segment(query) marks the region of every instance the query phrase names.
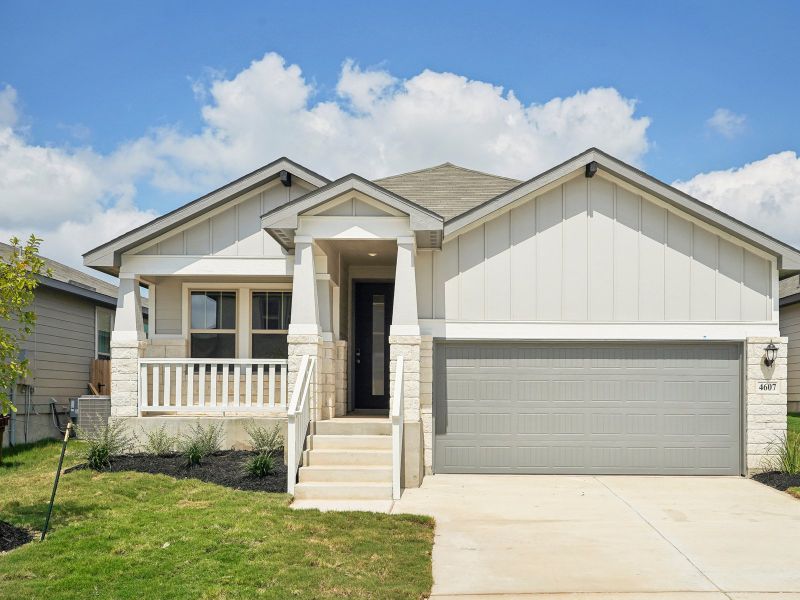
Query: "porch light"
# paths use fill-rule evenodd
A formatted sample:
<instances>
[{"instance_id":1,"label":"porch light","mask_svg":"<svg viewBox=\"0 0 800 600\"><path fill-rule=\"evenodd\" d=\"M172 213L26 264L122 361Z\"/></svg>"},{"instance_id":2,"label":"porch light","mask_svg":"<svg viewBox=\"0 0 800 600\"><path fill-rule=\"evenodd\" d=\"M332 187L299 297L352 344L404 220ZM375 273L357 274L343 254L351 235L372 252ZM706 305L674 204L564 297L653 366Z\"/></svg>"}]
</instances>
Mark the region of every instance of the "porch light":
<instances>
[{"instance_id":1,"label":"porch light","mask_svg":"<svg viewBox=\"0 0 800 600\"><path fill-rule=\"evenodd\" d=\"M771 342L765 349L765 354L764 363L767 367L771 367L774 363L777 356L778 348Z\"/></svg>"},{"instance_id":2,"label":"porch light","mask_svg":"<svg viewBox=\"0 0 800 600\"><path fill-rule=\"evenodd\" d=\"M369 257L373 257L377 256L377 253L375 252L369 252L368 255Z\"/></svg>"}]
</instances>

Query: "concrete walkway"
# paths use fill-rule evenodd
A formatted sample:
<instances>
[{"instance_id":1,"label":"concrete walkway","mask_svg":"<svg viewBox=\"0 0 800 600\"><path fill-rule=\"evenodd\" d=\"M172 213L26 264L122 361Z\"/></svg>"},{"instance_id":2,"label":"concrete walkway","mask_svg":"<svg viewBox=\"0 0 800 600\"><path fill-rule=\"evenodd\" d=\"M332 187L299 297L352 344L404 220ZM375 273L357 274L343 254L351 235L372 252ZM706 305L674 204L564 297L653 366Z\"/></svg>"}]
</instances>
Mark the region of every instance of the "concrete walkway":
<instances>
[{"instance_id":1,"label":"concrete walkway","mask_svg":"<svg viewBox=\"0 0 800 600\"><path fill-rule=\"evenodd\" d=\"M688 599L779 600L800 599L800 501L753 481L740 478L689 477L440 475L426 477L421 488L407 490L391 511L432 515L437 522L433 559L433 598L504 599L514 598L606 600L617 599L655 600Z\"/></svg>"}]
</instances>

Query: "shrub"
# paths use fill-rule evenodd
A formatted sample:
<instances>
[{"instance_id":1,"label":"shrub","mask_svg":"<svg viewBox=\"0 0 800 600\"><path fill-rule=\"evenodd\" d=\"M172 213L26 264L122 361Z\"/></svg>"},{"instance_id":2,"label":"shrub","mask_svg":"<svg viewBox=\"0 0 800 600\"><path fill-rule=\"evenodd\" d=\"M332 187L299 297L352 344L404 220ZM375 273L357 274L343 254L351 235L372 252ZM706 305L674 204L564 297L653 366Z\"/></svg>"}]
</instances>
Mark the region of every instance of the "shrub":
<instances>
[{"instance_id":1,"label":"shrub","mask_svg":"<svg viewBox=\"0 0 800 600\"><path fill-rule=\"evenodd\" d=\"M110 466L110 461L112 457L123 453L131 447L133 440L129 434L126 426L123 421L113 421L108 425L93 431L88 431L78 428L78 435L86 442L82 448L82 453L89 468L98 471L102 470Z\"/></svg>"},{"instance_id":2,"label":"shrub","mask_svg":"<svg viewBox=\"0 0 800 600\"><path fill-rule=\"evenodd\" d=\"M789 474L800 474L800 435L792 432L787 432L786 435L781 436L774 442L769 445L768 452L770 456L768 460L767 470L774 470Z\"/></svg>"},{"instance_id":3,"label":"shrub","mask_svg":"<svg viewBox=\"0 0 800 600\"><path fill-rule=\"evenodd\" d=\"M165 456L173 453L177 442L177 437L169 433L165 425L144 433L146 438L144 449L146 453L158 456Z\"/></svg>"},{"instance_id":4,"label":"shrub","mask_svg":"<svg viewBox=\"0 0 800 600\"><path fill-rule=\"evenodd\" d=\"M274 457L283 446L284 441L281 431L280 425L276 424L269 428L257 425L252 420L244 427L250 437L253 449L259 454Z\"/></svg>"},{"instance_id":5,"label":"shrub","mask_svg":"<svg viewBox=\"0 0 800 600\"><path fill-rule=\"evenodd\" d=\"M211 424L204 426L198 423L189 427L189 431L183 435L179 442L179 448L182 455L186 458L187 466L194 466L200 464L202 459L220 450L222 443L222 426Z\"/></svg>"},{"instance_id":6,"label":"shrub","mask_svg":"<svg viewBox=\"0 0 800 600\"><path fill-rule=\"evenodd\" d=\"M245 472L248 476L261 478L268 476L272 471L274 464L274 460L272 455L264 453L257 453L249 459L245 464Z\"/></svg>"}]
</instances>

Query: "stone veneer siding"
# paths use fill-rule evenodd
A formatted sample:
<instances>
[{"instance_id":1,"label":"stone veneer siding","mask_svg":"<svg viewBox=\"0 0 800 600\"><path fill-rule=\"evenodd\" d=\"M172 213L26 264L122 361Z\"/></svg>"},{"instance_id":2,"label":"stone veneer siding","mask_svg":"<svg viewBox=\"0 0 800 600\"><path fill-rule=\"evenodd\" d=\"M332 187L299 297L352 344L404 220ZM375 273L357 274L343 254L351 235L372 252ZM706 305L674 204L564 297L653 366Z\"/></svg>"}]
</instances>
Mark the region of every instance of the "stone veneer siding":
<instances>
[{"instance_id":1,"label":"stone veneer siding","mask_svg":"<svg viewBox=\"0 0 800 600\"><path fill-rule=\"evenodd\" d=\"M786 436L787 400L787 359L788 337L751 337L746 340L746 386L744 395L746 410L746 431L745 435L747 471L751 474L768 468L774 457L774 444ZM764 364L764 348L771 342L778 347L777 359L770 368ZM757 388L759 380L775 381L778 385L778 393L760 393Z\"/></svg>"},{"instance_id":2,"label":"stone veneer siding","mask_svg":"<svg viewBox=\"0 0 800 600\"><path fill-rule=\"evenodd\" d=\"M320 373L321 373L320 363L325 362L319 358L323 355L322 342L320 337L316 335L289 335L287 340L288 344L288 365L287 402L291 402L292 397L302 358L305 355L317 357L318 363L316 371L316 380L312 385L312 398L317 397L316 391L321 381ZM318 403L316 407L316 413L313 417L314 421L321 419L322 403Z\"/></svg>"},{"instance_id":3,"label":"stone veneer siding","mask_svg":"<svg viewBox=\"0 0 800 600\"><path fill-rule=\"evenodd\" d=\"M347 412L347 342L341 340L334 342L335 348L334 371L335 385L335 416L344 416Z\"/></svg>"},{"instance_id":4,"label":"stone veneer siding","mask_svg":"<svg viewBox=\"0 0 800 600\"><path fill-rule=\"evenodd\" d=\"M114 341L112 333L111 350L111 418L137 417L138 413L138 397L139 377L138 360L143 354L147 345L147 341Z\"/></svg>"},{"instance_id":5,"label":"stone veneer siding","mask_svg":"<svg viewBox=\"0 0 800 600\"><path fill-rule=\"evenodd\" d=\"M420 409L422 425L424 450L424 475L432 474L433 462L433 421L432 417L433 399L433 336L422 336L420 348Z\"/></svg>"}]
</instances>

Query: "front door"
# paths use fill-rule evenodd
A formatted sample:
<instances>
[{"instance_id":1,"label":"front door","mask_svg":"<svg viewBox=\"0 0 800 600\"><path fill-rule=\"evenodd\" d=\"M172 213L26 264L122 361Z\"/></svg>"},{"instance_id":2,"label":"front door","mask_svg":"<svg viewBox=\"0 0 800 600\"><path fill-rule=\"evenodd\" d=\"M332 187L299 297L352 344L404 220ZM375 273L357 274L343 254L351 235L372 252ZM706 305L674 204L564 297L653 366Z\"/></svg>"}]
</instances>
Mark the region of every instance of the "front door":
<instances>
[{"instance_id":1,"label":"front door","mask_svg":"<svg viewBox=\"0 0 800 600\"><path fill-rule=\"evenodd\" d=\"M353 405L355 409L389 409L389 330L392 318L392 308L394 287L394 283L356 283L354 290L354 347L353 351L354 369L354 392Z\"/></svg>"}]
</instances>

